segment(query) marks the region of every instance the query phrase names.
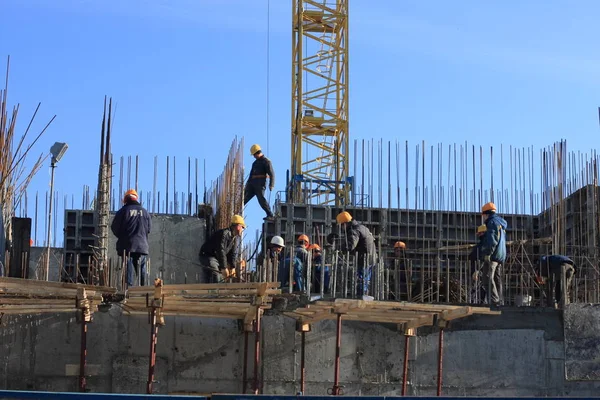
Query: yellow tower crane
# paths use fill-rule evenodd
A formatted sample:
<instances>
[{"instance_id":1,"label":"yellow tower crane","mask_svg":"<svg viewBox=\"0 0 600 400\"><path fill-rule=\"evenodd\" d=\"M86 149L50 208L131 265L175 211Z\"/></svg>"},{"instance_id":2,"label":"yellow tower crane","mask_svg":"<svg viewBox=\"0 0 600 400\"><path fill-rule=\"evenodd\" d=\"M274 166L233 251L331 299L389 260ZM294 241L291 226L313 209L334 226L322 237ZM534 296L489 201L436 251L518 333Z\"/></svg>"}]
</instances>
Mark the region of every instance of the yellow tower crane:
<instances>
[{"instance_id":1,"label":"yellow tower crane","mask_svg":"<svg viewBox=\"0 0 600 400\"><path fill-rule=\"evenodd\" d=\"M351 204L352 179L349 175L348 96L348 0L292 0L293 4L292 145L291 177L288 198L299 203L347 205Z\"/></svg>"}]
</instances>

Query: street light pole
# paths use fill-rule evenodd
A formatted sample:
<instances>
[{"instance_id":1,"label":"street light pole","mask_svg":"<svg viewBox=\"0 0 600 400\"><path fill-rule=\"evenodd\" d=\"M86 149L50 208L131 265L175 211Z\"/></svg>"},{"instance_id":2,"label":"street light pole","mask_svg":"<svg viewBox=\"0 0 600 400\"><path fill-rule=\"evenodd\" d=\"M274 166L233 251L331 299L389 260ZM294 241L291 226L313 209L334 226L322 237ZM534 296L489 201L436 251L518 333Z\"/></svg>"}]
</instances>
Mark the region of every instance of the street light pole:
<instances>
[{"instance_id":1,"label":"street light pole","mask_svg":"<svg viewBox=\"0 0 600 400\"><path fill-rule=\"evenodd\" d=\"M51 232L52 210L53 203L54 183L54 172L56 165L54 159L51 163L51 177L50 190L49 209L48 218L47 241L47 247L45 269L44 277L47 282L49 279L50 251L51 253Z\"/></svg>"}]
</instances>

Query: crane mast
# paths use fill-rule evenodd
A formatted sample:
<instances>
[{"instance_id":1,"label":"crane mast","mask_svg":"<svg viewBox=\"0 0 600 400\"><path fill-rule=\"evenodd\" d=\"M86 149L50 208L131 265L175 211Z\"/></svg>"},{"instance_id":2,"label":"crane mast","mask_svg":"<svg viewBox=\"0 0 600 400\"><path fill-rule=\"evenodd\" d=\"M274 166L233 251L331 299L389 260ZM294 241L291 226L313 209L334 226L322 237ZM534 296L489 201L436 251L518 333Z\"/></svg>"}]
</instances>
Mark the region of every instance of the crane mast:
<instances>
[{"instance_id":1,"label":"crane mast","mask_svg":"<svg viewBox=\"0 0 600 400\"><path fill-rule=\"evenodd\" d=\"M339 207L351 204L352 179L349 175L348 88L348 0L292 0L293 4L292 136L291 145L292 158L291 163L291 178L288 196L293 202L328 205L334 204Z\"/></svg>"}]
</instances>

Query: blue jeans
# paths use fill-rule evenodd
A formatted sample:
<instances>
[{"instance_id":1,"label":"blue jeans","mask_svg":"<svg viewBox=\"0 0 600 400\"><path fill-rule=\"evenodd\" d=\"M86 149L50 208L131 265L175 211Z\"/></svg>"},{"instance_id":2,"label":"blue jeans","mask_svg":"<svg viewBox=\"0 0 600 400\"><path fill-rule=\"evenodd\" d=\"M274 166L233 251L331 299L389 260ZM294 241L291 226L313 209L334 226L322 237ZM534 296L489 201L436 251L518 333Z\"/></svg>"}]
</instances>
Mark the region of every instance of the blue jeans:
<instances>
[{"instance_id":1,"label":"blue jeans","mask_svg":"<svg viewBox=\"0 0 600 400\"><path fill-rule=\"evenodd\" d=\"M315 288L316 290L320 290L321 278L321 265L318 265L315 269L315 278L314 276ZM328 266L325 267L324 280L324 291L326 294L329 290L330 276L330 271Z\"/></svg>"},{"instance_id":2,"label":"blue jeans","mask_svg":"<svg viewBox=\"0 0 600 400\"><path fill-rule=\"evenodd\" d=\"M369 284L371 280L372 275L372 271L374 264L366 267L359 265L357 269L357 296L369 295Z\"/></svg>"},{"instance_id":3,"label":"blue jeans","mask_svg":"<svg viewBox=\"0 0 600 400\"><path fill-rule=\"evenodd\" d=\"M285 259L285 261L280 265L279 274L279 281L281 282L281 286L284 287L289 286L289 280L290 264L293 264L294 269L293 274L294 283L293 288L294 291L302 291L305 289L303 273L303 268L302 263L294 260Z\"/></svg>"},{"instance_id":4,"label":"blue jeans","mask_svg":"<svg viewBox=\"0 0 600 400\"><path fill-rule=\"evenodd\" d=\"M145 286L146 274L146 263L147 255L142 254L138 253L130 253L127 262L127 287L136 286L138 282L139 282L141 286ZM140 269L141 271L141 275L139 281L137 279Z\"/></svg>"}]
</instances>

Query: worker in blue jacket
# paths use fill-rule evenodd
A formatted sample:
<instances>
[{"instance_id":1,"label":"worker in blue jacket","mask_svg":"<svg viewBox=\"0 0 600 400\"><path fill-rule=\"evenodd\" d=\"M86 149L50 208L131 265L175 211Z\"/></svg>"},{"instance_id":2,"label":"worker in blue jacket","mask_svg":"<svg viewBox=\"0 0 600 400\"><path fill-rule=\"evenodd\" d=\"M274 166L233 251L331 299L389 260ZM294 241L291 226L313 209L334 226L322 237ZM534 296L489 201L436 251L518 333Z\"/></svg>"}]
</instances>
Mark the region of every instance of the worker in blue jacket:
<instances>
[{"instance_id":1,"label":"worker in blue jacket","mask_svg":"<svg viewBox=\"0 0 600 400\"><path fill-rule=\"evenodd\" d=\"M487 290L489 304L498 306L502 304L503 299L502 278L502 268L506 258L506 234L507 222L496 213L496 207L494 203L488 202L482 208L482 220L486 227L486 231L484 235L480 250L480 255L483 259L483 283Z\"/></svg>"},{"instance_id":2,"label":"worker in blue jacket","mask_svg":"<svg viewBox=\"0 0 600 400\"><path fill-rule=\"evenodd\" d=\"M117 251L119 255L127 258L127 270L126 283L128 287L138 284L142 286L146 285L146 271L147 257L149 253L148 236L151 230L151 217L147 210L138 202L138 192L134 189L129 189L125 194L123 200L123 207L116 213L111 226L112 233L117 237Z\"/></svg>"},{"instance_id":3,"label":"worker in blue jacket","mask_svg":"<svg viewBox=\"0 0 600 400\"><path fill-rule=\"evenodd\" d=\"M563 305L568 304L569 300L569 292L572 279L576 271L576 266L573 260L568 257L561 255L550 255L541 257L540 261L541 271L541 276L547 278L547 305L554 308L556 304ZM564 284L565 291L563 297L562 288L562 279L563 275L565 279Z\"/></svg>"}]
</instances>

